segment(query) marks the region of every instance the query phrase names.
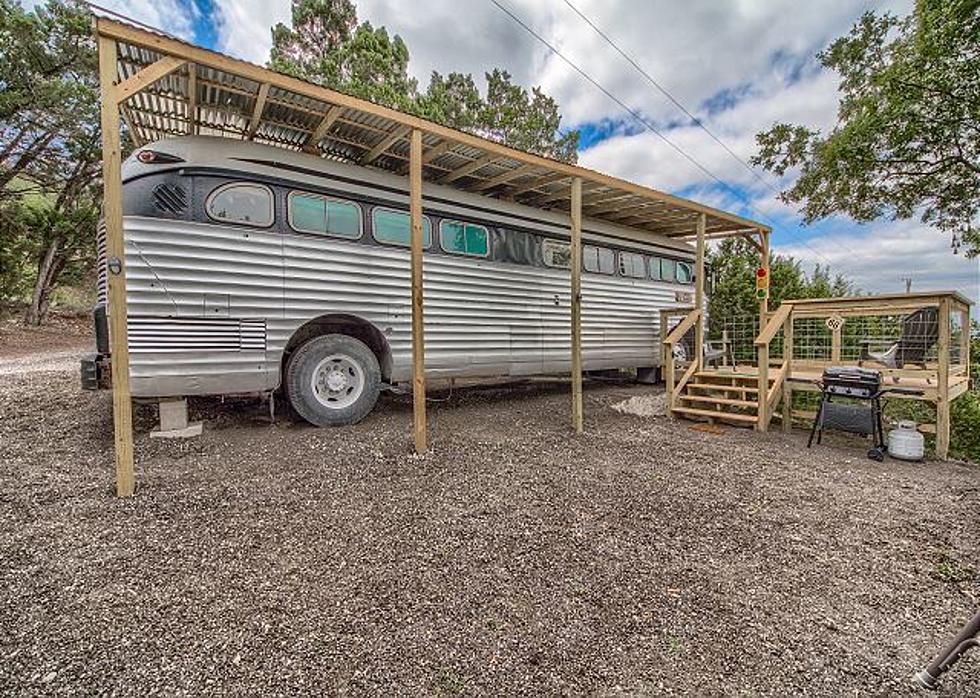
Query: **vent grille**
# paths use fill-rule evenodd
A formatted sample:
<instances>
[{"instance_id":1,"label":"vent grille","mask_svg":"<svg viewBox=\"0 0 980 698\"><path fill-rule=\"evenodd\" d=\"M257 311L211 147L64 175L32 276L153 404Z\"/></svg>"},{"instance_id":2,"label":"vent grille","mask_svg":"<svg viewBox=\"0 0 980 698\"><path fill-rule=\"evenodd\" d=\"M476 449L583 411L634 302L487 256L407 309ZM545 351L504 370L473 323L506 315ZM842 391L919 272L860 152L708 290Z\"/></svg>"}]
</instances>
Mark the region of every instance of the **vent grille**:
<instances>
[{"instance_id":1,"label":"vent grille","mask_svg":"<svg viewBox=\"0 0 980 698\"><path fill-rule=\"evenodd\" d=\"M185 190L180 185L163 183L156 186L152 191L153 201L157 209L162 212L176 215L181 214L186 210L187 198Z\"/></svg>"},{"instance_id":2,"label":"vent grille","mask_svg":"<svg viewBox=\"0 0 980 698\"><path fill-rule=\"evenodd\" d=\"M130 317L128 330L130 351L134 353L190 351L210 352L217 351L266 351L266 325L264 320L212 319L147 317Z\"/></svg>"}]
</instances>

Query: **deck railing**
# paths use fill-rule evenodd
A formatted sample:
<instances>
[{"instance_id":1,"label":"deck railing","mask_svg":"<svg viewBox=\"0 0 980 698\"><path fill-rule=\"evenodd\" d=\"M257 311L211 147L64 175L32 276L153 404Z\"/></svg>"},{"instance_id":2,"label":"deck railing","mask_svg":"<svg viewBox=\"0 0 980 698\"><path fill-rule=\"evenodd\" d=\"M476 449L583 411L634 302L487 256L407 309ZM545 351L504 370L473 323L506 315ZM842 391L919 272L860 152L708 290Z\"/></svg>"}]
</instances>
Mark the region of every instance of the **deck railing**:
<instances>
[{"instance_id":1,"label":"deck railing","mask_svg":"<svg viewBox=\"0 0 980 698\"><path fill-rule=\"evenodd\" d=\"M774 312L768 313L756 334L750 321L726 319L724 335L725 357L733 357L732 366L715 369L743 375L757 371L758 383L756 429L766 431L781 401L780 417L784 430L790 430L793 418L813 418L810 412L793 409L793 391L816 390L815 386L804 381L817 381L825 368L842 364L860 365L879 370L888 385L914 388L923 391L921 397L899 396L903 399L919 399L936 405L936 423L919 425L922 431L936 434L936 454L944 458L949 447L950 403L969 389L971 301L956 292L925 292L921 293L817 299L784 300ZM674 371L674 349L703 317L694 307L661 311L661 338L664 351L663 362L669 413L689 379L704 367L703 347L698 347L678 382ZM889 366L873 359L869 347L874 344L893 345L903 340L909 316L925 308L934 308L939 328L930 319L932 341L914 357ZM682 318L671 329L671 319Z\"/></svg>"},{"instance_id":2,"label":"deck railing","mask_svg":"<svg viewBox=\"0 0 980 698\"><path fill-rule=\"evenodd\" d=\"M667 401L667 411L669 415L686 384L702 366L703 347L699 347L697 341L693 342L694 349L693 356L687 357L689 363L679 381L675 381L675 349L689 332L693 331L702 319L703 311L699 308L676 308L660 310L660 322L661 344L663 352L662 365L664 369L665 389ZM683 316L681 320L671 328L670 323L671 317Z\"/></svg>"}]
</instances>

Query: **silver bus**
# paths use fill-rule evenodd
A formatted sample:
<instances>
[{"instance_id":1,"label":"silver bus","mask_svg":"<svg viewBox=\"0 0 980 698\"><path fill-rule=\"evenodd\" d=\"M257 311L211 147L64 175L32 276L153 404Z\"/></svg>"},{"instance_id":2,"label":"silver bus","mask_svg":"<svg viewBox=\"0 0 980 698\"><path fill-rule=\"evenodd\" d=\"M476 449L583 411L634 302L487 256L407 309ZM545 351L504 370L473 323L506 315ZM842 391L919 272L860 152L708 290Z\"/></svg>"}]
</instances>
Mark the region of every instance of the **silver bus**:
<instances>
[{"instance_id":1,"label":"silver bus","mask_svg":"<svg viewBox=\"0 0 980 698\"><path fill-rule=\"evenodd\" d=\"M370 413L382 389L410 381L412 371L408 178L259 144L206 137L184 137L155 142L135 151L123 164L123 219L127 289L131 393L138 398L284 392L300 416L316 425L350 424ZM427 378L527 376L570 371L570 240L568 216L434 184L423 185L425 364ZM694 250L689 244L586 218L583 222L582 351L584 370L636 368L641 376L654 375L660 363L658 310L692 303ZM93 389L107 386L108 347L105 233L100 229L99 294L95 314L97 352L82 362L83 386Z\"/></svg>"}]
</instances>

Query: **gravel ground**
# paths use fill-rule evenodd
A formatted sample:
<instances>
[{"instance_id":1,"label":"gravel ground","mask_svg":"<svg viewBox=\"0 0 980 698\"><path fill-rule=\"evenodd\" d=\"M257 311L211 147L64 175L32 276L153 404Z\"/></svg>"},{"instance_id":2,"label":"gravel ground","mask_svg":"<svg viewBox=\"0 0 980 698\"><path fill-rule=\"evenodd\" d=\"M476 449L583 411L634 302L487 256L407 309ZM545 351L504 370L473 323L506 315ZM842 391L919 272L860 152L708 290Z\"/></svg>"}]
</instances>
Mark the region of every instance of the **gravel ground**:
<instances>
[{"instance_id":1,"label":"gravel ground","mask_svg":"<svg viewBox=\"0 0 980 698\"><path fill-rule=\"evenodd\" d=\"M611 406L656 392L646 387L586 383L586 434L569 436L567 386L548 382L463 390L430 408L432 455L410 456L410 397L386 395L370 418L353 427L319 431L280 416L274 425L256 402L194 401L191 416L206 419L205 435L187 442L149 440L153 408L136 411L138 496L125 502L112 497L110 395L80 392L75 368L56 370L40 355L35 370L0 375L0 690L11 695L391 693L425 695L907 695L911 677L973 612L980 589L974 569L980 550L980 467L953 463L877 463L863 459L863 444L844 439L807 451L803 433L758 435L748 430L694 431L688 423L620 413ZM944 695L980 695L979 651L961 662L944 682Z\"/></svg>"}]
</instances>

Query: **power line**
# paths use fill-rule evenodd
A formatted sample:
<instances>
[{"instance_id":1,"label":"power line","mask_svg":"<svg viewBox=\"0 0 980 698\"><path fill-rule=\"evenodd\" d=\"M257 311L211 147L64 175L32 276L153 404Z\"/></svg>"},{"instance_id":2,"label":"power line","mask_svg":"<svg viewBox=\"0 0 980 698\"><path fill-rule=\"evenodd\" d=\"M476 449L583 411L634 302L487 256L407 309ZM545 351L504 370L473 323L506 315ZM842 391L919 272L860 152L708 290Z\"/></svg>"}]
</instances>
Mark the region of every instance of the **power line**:
<instances>
[{"instance_id":1,"label":"power line","mask_svg":"<svg viewBox=\"0 0 980 698\"><path fill-rule=\"evenodd\" d=\"M497 8L506 14L561 59L570 67L622 108L641 124L658 136L674 150L706 175L733 192L737 197L738 193L732 187L715 175L702 164L663 134L660 130L635 110L631 108L564 55L554 46L518 17L496 0L490 0Z\"/></svg>"},{"instance_id":2,"label":"power line","mask_svg":"<svg viewBox=\"0 0 980 698\"><path fill-rule=\"evenodd\" d=\"M731 193L775 230L775 223L771 220L752 203L750 199L716 175L672 141L644 117L617 97L562 53L552 44L497 0L490 0L499 10L503 12L557 56L565 63L628 113L640 124L654 133L689 162L695 165L698 169ZM795 232L787 231L795 235L799 241L831 267L831 261Z\"/></svg>"},{"instance_id":3,"label":"power line","mask_svg":"<svg viewBox=\"0 0 980 698\"><path fill-rule=\"evenodd\" d=\"M571 9L584 21L652 85L691 120L695 125L701 129L747 170L754 178L778 195L778 189L765 179L748 163L736 153L698 118L645 70L638 64L636 60L619 47L607 34L569 0L563 0L567 6Z\"/></svg>"}]
</instances>

